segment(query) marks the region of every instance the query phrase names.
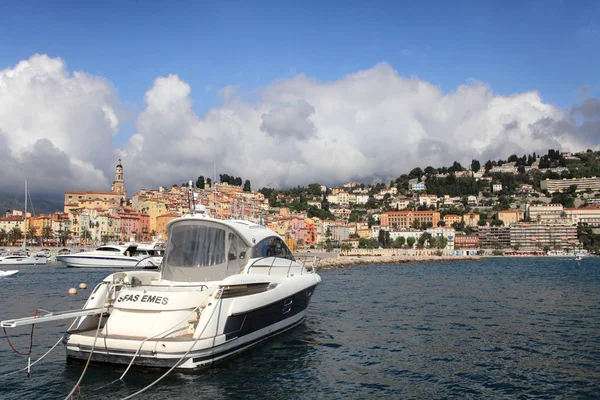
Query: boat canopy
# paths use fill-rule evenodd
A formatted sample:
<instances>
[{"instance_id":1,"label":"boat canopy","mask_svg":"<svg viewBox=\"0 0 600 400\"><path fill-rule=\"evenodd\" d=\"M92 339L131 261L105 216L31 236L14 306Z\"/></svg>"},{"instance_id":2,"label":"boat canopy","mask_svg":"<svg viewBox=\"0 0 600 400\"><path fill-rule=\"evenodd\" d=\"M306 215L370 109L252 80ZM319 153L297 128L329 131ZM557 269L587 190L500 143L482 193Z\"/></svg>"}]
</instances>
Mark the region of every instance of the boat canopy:
<instances>
[{"instance_id":1,"label":"boat canopy","mask_svg":"<svg viewBox=\"0 0 600 400\"><path fill-rule=\"evenodd\" d=\"M169 224L169 238L162 270L162 278L166 280L185 282L199 282L221 280L228 276L239 273L245 264L249 255L249 246L234 229L226 225L206 219L183 219Z\"/></svg>"}]
</instances>

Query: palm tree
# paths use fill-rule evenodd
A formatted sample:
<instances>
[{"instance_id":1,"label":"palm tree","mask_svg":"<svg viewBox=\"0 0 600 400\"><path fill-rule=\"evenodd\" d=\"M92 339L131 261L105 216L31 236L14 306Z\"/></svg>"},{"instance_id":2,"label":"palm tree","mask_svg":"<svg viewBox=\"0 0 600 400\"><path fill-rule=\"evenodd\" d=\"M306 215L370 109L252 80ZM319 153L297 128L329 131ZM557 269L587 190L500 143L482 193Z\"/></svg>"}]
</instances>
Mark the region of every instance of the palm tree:
<instances>
[{"instance_id":1,"label":"palm tree","mask_svg":"<svg viewBox=\"0 0 600 400\"><path fill-rule=\"evenodd\" d=\"M46 226L42 228L41 236L42 238L42 245L44 245L44 240L47 243L48 240L54 236L52 229L50 226Z\"/></svg>"},{"instance_id":2,"label":"palm tree","mask_svg":"<svg viewBox=\"0 0 600 400\"><path fill-rule=\"evenodd\" d=\"M11 230L9 234L9 241L12 243L13 247L18 240L22 239L23 235L20 227L18 226L14 226Z\"/></svg>"},{"instance_id":3,"label":"palm tree","mask_svg":"<svg viewBox=\"0 0 600 400\"><path fill-rule=\"evenodd\" d=\"M33 227L29 227L27 230L27 238L29 242L30 243L37 244L37 229Z\"/></svg>"},{"instance_id":4,"label":"palm tree","mask_svg":"<svg viewBox=\"0 0 600 400\"><path fill-rule=\"evenodd\" d=\"M71 229L67 229L63 231L61 231L59 238L60 241L62 246L65 246L67 241L71 239L72 238L72 234L70 230Z\"/></svg>"},{"instance_id":5,"label":"palm tree","mask_svg":"<svg viewBox=\"0 0 600 400\"><path fill-rule=\"evenodd\" d=\"M8 234L4 228L3 227L0 231L0 245L4 245L8 240Z\"/></svg>"}]
</instances>

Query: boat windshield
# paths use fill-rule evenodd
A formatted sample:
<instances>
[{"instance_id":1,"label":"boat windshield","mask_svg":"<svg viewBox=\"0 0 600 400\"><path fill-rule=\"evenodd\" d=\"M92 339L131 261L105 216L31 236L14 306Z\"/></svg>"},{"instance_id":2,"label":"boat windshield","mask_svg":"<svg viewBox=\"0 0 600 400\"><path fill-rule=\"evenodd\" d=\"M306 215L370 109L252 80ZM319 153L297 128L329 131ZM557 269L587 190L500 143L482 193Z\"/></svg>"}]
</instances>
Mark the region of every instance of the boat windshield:
<instances>
[{"instance_id":1,"label":"boat windshield","mask_svg":"<svg viewBox=\"0 0 600 400\"><path fill-rule=\"evenodd\" d=\"M166 259L163 268L163 278L176 281L203 281L220 280L228 276L239 272L240 266L244 264L248 247L234 231L228 227L206 221L191 220L174 223L170 228L169 239L165 255Z\"/></svg>"}]
</instances>

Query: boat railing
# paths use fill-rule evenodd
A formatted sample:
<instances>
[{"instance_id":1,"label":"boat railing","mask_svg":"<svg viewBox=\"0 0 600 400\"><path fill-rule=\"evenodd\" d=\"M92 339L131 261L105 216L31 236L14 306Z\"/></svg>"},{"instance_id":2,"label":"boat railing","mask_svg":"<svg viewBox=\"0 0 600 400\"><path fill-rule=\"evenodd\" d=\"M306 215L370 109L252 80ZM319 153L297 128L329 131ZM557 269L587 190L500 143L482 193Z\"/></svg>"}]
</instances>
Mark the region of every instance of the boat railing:
<instances>
[{"instance_id":1,"label":"boat railing","mask_svg":"<svg viewBox=\"0 0 600 400\"><path fill-rule=\"evenodd\" d=\"M273 269L280 271L287 268L286 275L289 277L293 267L299 264L300 268L300 274L309 273L314 273L317 265L320 260L318 257L306 257L304 260L303 257L298 257L294 260L286 259L281 257L267 256L256 259L247 269L247 274L251 274L254 268L268 268L267 275L271 275ZM277 260L287 260L287 262L276 264Z\"/></svg>"}]
</instances>

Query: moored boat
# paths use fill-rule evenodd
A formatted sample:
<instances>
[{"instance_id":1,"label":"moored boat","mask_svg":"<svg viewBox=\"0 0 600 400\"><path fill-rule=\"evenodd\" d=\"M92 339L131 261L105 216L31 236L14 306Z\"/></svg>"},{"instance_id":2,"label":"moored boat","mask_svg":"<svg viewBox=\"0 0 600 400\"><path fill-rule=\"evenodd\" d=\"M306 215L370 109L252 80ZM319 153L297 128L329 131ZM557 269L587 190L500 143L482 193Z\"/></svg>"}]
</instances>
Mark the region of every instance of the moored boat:
<instances>
[{"instance_id":1,"label":"moored boat","mask_svg":"<svg viewBox=\"0 0 600 400\"><path fill-rule=\"evenodd\" d=\"M244 351L271 337L294 327L304 320L310 300L321 279L313 266L298 262L280 236L266 227L245 221L212 219L200 210L170 221L167 228L169 237L161 271L130 271L111 274L96 286L82 310L6 321L2 321L1 327L13 327L61 319L78 317L72 329L66 332L63 340L68 360L91 360L95 362L165 368L196 369L208 366Z\"/></svg>"},{"instance_id":2,"label":"moored boat","mask_svg":"<svg viewBox=\"0 0 600 400\"><path fill-rule=\"evenodd\" d=\"M3 278L12 276L16 275L19 271L20 270L9 270L5 271L0 271L0 278Z\"/></svg>"},{"instance_id":3,"label":"moored boat","mask_svg":"<svg viewBox=\"0 0 600 400\"><path fill-rule=\"evenodd\" d=\"M66 266L74 268L108 268L131 269L135 268L150 269L157 269L162 261L162 256L158 250L152 252L145 248L141 248L136 244L132 243L127 245L103 245L91 251L83 251L74 253L62 254L57 254L56 259Z\"/></svg>"}]
</instances>

